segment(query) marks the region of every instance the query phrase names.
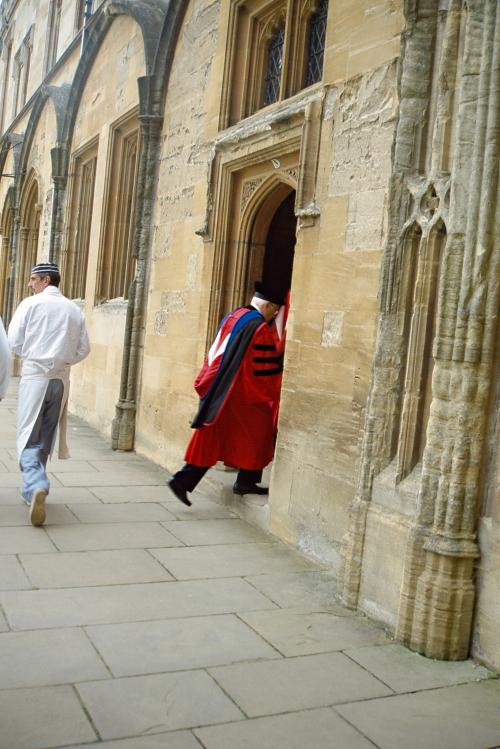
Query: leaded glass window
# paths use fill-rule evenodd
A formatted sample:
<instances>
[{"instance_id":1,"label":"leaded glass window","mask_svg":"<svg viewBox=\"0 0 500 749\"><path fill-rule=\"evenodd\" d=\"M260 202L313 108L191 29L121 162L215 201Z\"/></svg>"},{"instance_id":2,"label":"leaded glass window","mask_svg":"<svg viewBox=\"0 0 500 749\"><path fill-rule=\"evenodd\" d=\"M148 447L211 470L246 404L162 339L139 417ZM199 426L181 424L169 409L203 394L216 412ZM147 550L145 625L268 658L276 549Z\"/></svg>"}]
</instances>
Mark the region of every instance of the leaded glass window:
<instances>
[{"instance_id":1,"label":"leaded glass window","mask_svg":"<svg viewBox=\"0 0 500 749\"><path fill-rule=\"evenodd\" d=\"M266 78L265 78L263 102L264 106L275 102L279 99L282 66L283 62L284 34L284 28L281 27L277 29L268 46Z\"/></svg>"},{"instance_id":2,"label":"leaded glass window","mask_svg":"<svg viewBox=\"0 0 500 749\"><path fill-rule=\"evenodd\" d=\"M327 13L328 7L328 0L321 0L318 9L312 16L310 22L310 28L308 54L305 87L309 86L321 80L323 71L323 63L325 42Z\"/></svg>"}]
</instances>

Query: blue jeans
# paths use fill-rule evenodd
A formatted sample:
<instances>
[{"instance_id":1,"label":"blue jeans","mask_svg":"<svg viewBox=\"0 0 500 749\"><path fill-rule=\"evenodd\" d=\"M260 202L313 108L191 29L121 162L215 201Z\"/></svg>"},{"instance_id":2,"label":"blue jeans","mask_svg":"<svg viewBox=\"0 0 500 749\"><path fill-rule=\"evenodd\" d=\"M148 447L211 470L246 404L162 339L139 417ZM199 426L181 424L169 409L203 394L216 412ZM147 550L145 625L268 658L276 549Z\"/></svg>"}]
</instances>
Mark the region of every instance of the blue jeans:
<instances>
[{"instance_id":1,"label":"blue jeans","mask_svg":"<svg viewBox=\"0 0 500 749\"><path fill-rule=\"evenodd\" d=\"M21 454L19 463L23 481L22 494L24 500L30 502L35 489L43 488L48 494L50 484L46 472L46 467L59 417L64 388L63 382L57 378L49 381L43 403L26 446Z\"/></svg>"}]
</instances>

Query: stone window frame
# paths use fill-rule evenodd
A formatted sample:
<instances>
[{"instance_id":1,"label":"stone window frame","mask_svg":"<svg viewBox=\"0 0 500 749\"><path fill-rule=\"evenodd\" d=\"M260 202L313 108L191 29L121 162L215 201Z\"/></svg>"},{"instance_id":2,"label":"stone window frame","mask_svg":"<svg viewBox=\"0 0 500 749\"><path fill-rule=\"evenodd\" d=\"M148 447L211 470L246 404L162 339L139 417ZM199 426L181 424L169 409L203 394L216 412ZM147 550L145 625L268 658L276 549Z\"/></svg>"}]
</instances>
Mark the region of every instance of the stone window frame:
<instances>
[{"instance_id":1,"label":"stone window frame","mask_svg":"<svg viewBox=\"0 0 500 749\"><path fill-rule=\"evenodd\" d=\"M10 33L3 42L1 54L3 64L2 87L1 100L0 104L1 108L0 113L0 132L3 133L7 107L7 95L12 62L12 38Z\"/></svg>"},{"instance_id":2,"label":"stone window frame","mask_svg":"<svg viewBox=\"0 0 500 749\"><path fill-rule=\"evenodd\" d=\"M60 26L62 7L62 0L50 0L50 4L48 16L47 41L44 64L44 76L48 73L57 61L57 53L59 37Z\"/></svg>"},{"instance_id":3,"label":"stone window frame","mask_svg":"<svg viewBox=\"0 0 500 749\"><path fill-rule=\"evenodd\" d=\"M33 42L34 26L31 26L24 38L14 58L14 66L13 75L14 81L13 104L13 118L17 116L26 103L31 61L31 56L33 48Z\"/></svg>"},{"instance_id":4,"label":"stone window frame","mask_svg":"<svg viewBox=\"0 0 500 749\"><path fill-rule=\"evenodd\" d=\"M404 230L401 281L399 292L399 317L402 336L407 342L402 369L401 407L396 452L396 485L405 479L422 460L426 439L426 432L429 415L430 396L433 368L432 354L437 316L437 294L447 236L446 217L441 210L431 222L413 220ZM425 194L421 201L428 200Z\"/></svg>"},{"instance_id":5,"label":"stone window frame","mask_svg":"<svg viewBox=\"0 0 500 749\"><path fill-rule=\"evenodd\" d=\"M75 21L75 35L82 29L84 24L85 12L86 0L77 0L76 6Z\"/></svg>"},{"instance_id":6,"label":"stone window frame","mask_svg":"<svg viewBox=\"0 0 500 749\"><path fill-rule=\"evenodd\" d=\"M135 259L132 255L135 207L137 196L140 142L140 126L137 106L111 126L107 159L104 199L104 205L94 303L98 305L119 298L127 299L130 286L134 277L135 267Z\"/></svg>"},{"instance_id":7,"label":"stone window frame","mask_svg":"<svg viewBox=\"0 0 500 749\"><path fill-rule=\"evenodd\" d=\"M245 280L251 258L249 241L256 202L263 200L264 192L272 200L281 184L295 191L295 213L298 219L297 231L314 226L320 214L316 201L316 178L323 112L323 96L317 89L307 89L297 101L283 103L273 115L272 122L244 122L219 135L215 144L215 154L211 163L207 197L207 209L204 224L197 232L211 248L209 255L213 258L206 345L210 345L222 315L230 308L246 302L249 291ZM263 180L252 177L252 169L263 163L267 163L267 175ZM287 119L289 127L277 135L272 123L281 121ZM304 168L306 164L316 166L308 169Z\"/></svg>"},{"instance_id":8,"label":"stone window frame","mask_svg":"<svg viewBox=\"0 0 500 749\"><path fill-rule=\"evenodd\" d=\"M63 250L62 275L65 293L71 298L78 299L84 299L87 276L93 207L99 143L97 136L80 148L72 156L70 170L70 180L68 196L68 214L65 246Z\"/></svg>"},{"instance_id":9,"label":"stone window frame","mask_svg":"<svg viewBox=\"0 0 500 749\"><path fill-rule=\"evenodd\" d=\"M10 258L13 227L13 213L10 196L7 195L2 213L0 229L1 235L0 275L0 314L5 323L8 316L8 290L7 286L11 271L11 258Z\"/></svg>"},{"instance_id":10,"label":"stone window frame","mask_svg":"<svg viewBox=\"0 0 500 749\"><path fill-rule=\"evenodd\" d=\"M34 169L31 169L23 187L20 202L20 222L19 243L17 252L16 269L15 307L27 294L27 283L29 279L31 270L37 259L38 248L42 210L43 206L40 202L40 181Z\"/></svg>"},{"instance_id":11,"label":"stone window frame","mask_svg":"<svg viewBox=\"0 0 500 749\"><path fill-rule=\"evenodd\" d=\"M223 130L257 112L287 99L305 89L309 43L310 21L320 7L320 0L231 0L230 6L224 71L219 129ZM267 48L277 29L284 27L284 43L280 90L277 101L267 105L263 104L264 86L267 67ZM307 88L320 85L320 80Z\"/></svg>"}]
</instances>

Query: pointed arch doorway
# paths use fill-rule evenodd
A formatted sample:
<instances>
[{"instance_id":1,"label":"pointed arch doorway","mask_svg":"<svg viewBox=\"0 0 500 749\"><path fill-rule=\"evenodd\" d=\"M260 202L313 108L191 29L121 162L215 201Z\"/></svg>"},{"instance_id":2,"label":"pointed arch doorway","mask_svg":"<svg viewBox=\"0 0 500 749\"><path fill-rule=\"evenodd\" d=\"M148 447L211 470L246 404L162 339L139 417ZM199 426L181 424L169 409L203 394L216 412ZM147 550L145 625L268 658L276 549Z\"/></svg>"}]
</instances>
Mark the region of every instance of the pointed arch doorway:
<instances>
[{"instance_id":1,"label":"pointed arch doorway","mask_svg":"<svg viewBox=\"0 0 500 749\"><path fill-rule=\"evenodd\" d=\"M253 293L255 281L262 281L265 288L284 299L291 287L294 254L295 250L297 221L294 210L295 200L295 191L284 184L280 184L275 193L266 200L255 214L250 230L247 275L245 293L246 299L250 299Z\"/></svg>"},{"instance_id":2,"label":"pointed arch doorway","mask_svg":"<svg viewBox=\"0 0 500 749\"><path fill-rule=\"evenodd\" d=\"M234 221L236 210L232 213L233 221L227 235L227 251L218 272L224 277L221 290L218 320L234 307L248 305L254 293L255 281L262 281L266 288L281 298L285 298L291 288L297 229L297 219L295 215L296 192L293 186L283 181L265 178L242 210L238 219ZM263 496L259 502L260 510L251 502L253 522L267 529L269 521L269 505ZM234 480L232 476L227 482L226 500L240 515L245 516L246 499L232 495L231 485ZM233 194L233 205L241 207L241 196L245 194L245 181L243 180ZM272 463L264 471L263 482L269 486ZM225 471L235 471L234 467L226 466Z\"/></svg>"}]
</instances>

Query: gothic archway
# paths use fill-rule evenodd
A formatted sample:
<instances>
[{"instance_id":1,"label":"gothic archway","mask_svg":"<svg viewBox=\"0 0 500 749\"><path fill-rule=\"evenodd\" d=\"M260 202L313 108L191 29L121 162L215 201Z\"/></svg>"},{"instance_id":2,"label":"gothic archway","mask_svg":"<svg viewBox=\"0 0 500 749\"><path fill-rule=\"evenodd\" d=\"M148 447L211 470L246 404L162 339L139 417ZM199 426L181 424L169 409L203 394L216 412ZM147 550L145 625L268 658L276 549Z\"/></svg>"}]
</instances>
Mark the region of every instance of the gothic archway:
<instances>
[{"instance_id":1,"label":"gothic archway","mask_svg":"<svg viewBox=\"0 0 500 749\"><path fill-rule=\"evenodd\" d=\"M16 307L26 294L27 284L32 266L36 263L38 246L41 209L39 202L39 193L38 182L35 173L32 169L26 180L21 198L20 209L20 230L19 243L16 264L16 278L15 305Z\"/></svg>"},{"instance_id":2,"label":"gothic archway","mask_svg":"<svg viewBox=\"0 0 500 749\"><path fill-rule=\"evenodd\" d=\"M5 201L2 213L1 232L0 271L0 314L4 323L6 323L8 314L8 286L11 273L11 264L10 255L13 224L13 216L11 202L11 196L8 194Z\"/></svg>"}]
</instances>

